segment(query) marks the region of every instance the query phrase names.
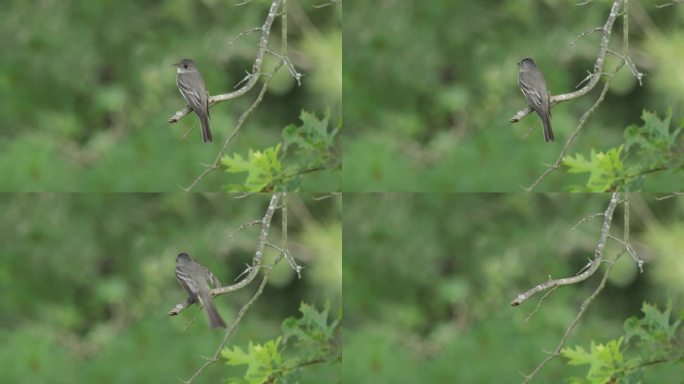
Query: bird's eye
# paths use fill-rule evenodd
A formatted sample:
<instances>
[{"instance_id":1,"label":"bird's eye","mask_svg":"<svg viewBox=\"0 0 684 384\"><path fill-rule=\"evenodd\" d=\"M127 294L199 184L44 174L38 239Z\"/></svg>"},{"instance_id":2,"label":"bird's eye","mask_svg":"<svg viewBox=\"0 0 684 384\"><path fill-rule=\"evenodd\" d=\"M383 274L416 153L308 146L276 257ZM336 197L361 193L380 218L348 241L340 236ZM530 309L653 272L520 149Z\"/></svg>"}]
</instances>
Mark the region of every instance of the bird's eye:
<instances>
[{"instance_id":1,"label":"bird's eye","mask_svg":"<svg viewBox=\"0 0 684 384\"><path fill-rule=\"evenodd\" d=\"M185 64L183 65L186 70L188 68L187 64Z\"/></svg>"}]
</instances>

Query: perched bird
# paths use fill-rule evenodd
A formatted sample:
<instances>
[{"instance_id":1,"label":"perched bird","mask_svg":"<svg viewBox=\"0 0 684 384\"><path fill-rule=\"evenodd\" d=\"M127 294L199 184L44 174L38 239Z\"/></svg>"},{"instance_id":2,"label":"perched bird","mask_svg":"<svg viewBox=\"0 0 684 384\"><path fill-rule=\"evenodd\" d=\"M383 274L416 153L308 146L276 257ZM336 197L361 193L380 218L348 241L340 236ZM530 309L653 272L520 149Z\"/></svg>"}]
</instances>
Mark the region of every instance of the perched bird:
<instances>
[{"instance_id":1,"label":"perched bird","mask_svg":"<svg viewBox=\"0 0 684 384\"><path fill-rule=\"evenodd\" d=\"M187 293L192 301L201 303L205 311L211 327L214 328L226 328L225 323L214 306L210 288L210 284L217 288L221 286L219 281L207 268L196 262L186 253L180 253L176 259L176 266L175 275L180 284Z\"/></svg>"},{"instance_id":2,"label":"perched bird","mask_svg":"<svg viewBox=\"0 0 684 384\"><path fill-rule=\"evenodd\" d=\"M550 97L547 88L546 82L541 72L532 58L525 58L519 64L520 68L519 75L519 85L522 92L527 99L531 107L540 117L543 125L544 137L546 142L553 142L554 138L551 126Z\"/></svg>"},{"instance_id":3,"label":"perched bird","mask_svg":"<svg viewBox=\"0 0 684 384\"><path fill-rule=\"evenodd\" d=\"M209 115L208 100L209 98L204 81L193 60L191 59L182 59L179 63L173 64L177 69L177 86L181 94L193 111L198 115L201 125L202 139L204 143L212 142L212 137L209 125Z\"/></svg>"}]
</instances>

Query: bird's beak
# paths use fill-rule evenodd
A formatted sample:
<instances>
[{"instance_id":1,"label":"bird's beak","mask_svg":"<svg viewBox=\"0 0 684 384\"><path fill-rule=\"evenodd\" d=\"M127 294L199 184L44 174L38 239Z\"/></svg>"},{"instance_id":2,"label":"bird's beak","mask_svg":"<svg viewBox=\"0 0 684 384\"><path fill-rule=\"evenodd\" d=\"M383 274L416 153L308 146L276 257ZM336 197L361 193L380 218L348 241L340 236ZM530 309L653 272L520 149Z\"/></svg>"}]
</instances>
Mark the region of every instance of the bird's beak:
<instances>
[{"instance_id":1,"label":"bird's beak","mask_svg":"<svg viewBox=\"0 0 684 384\"><path fill-rule=\"evenodd\" d=\"M175 63L170 65L170 66L174 67L178 67L179 65L179 63Z\"/></svg>"}]
</instances>

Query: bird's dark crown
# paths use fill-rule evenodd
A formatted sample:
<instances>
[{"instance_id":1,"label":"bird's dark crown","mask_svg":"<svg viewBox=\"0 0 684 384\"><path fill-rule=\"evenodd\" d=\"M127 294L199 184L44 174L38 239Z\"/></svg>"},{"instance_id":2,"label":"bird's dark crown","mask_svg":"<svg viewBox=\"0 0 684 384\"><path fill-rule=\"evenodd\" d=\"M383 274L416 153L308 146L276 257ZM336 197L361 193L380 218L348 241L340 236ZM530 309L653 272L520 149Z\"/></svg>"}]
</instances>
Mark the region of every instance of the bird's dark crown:
<instances>
[{"instance_id":1,"label":"bird's dark crown","mask_svg":"<svg viewBox=\"0 0 684 384\"><path fill-rule=\"evenodd\" d=\"M185 58L187 59L182 59L181 61L173 65L177 67L183 67L181 68L187 69L196 65L192 59L189 59Z\"/></svg>"}]
</instances>

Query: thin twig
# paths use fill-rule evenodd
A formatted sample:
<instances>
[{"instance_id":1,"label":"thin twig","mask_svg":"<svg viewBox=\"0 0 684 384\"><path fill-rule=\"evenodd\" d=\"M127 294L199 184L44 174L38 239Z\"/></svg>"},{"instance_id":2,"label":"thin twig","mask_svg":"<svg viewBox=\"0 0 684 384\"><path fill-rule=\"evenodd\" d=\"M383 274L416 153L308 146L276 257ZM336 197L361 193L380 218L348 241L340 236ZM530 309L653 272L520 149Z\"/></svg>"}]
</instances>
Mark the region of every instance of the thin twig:
<instances>
[{"instance_id":1,"label":"thin twig","mask_svg":"<svg viewBox=\"0 0 684 384\"><path fill-rule=\"evenodd\" d=\"M229 237L228 240L232 239L236 235L243 230L259 224L262 223L262 220L253 220L239 226Z\"/></svg>"},{"instance_id":2,"label":"thin twig","mask_svg":"<svg viewBox=\"0 0 684 384\"><path fill-rule=\"evenodd\" d=\"M580 226L587 222L593 221L596 218L604 215L604 212L599 212L583 218L573 227L570 230L571 232L574 231Z\"/></svg>"},{"instance_id":3,"label":"thin twig","mask_svg":"<svg viewBox=\"0 0 684 384\"><path fill-rule=\"evenodd\" d=\"M557 286L548 290L542 297L537 304L534 310L530 313L528 315L523 322L523 323L527 323L538 311L541 307L541 305L548 296L559 287Z\"/></svg>"},{"instance_id":4,"label":"thin twig","mask_svg":"<svg viewBox=\"0 0 684 384\"><path fill-rule=\"evenodd\" d=\"M681 4L683 0L674 0L674 1L667 3L661 4L654 6L657 8L663 8L675 5Z\"/></svg>"},{"instance_id":5,"label":"thin twig","mask_svg":"<svg viewBox=\"0 0 684 384\"><path fill-rule=\"evenodd\" d=\"M577 43L577 41L583 37L595 32L603 30L603 27L595 27L586 30L583 32L572 41L570 45L573 45Z\"/></svg>"},{"instance_id":6,"label":"thin twig","mask_svg":"<svg viewBox=\"0 0 684 384\"><path fill-rule=\"evenodd\" d=\"M684 192L674 192L665 196L657 197L654 199L658 201L669 199L675 197L684 195Z\"/></svg>"},{"instance_id":7,"label":"thin twig","mask_svg":"<svg viewBox=\"0 0 684 384\"><path fill-rule=\"evenodd\" d=\"M263 27L255 27L244 31L239 34L232 40L226 45L226 47L230 47L238 41L247 36L255 32L264 30L263 29Z\"/></svg>"},{"instance_id":8,"label":"thin twig","mask_svg":"<svg viewBox=\"0 0 684 384\"><path fill-rule=\"evenodd\" d=\"M630 255L634 261L637 265L641 273L643 273L643 268L644 260L640 258L639 257L633 247L628 241L621 239L618 238L614 236L610 235L609 238L623 245L623 246Z\"/></svg>"}]
</instances>

